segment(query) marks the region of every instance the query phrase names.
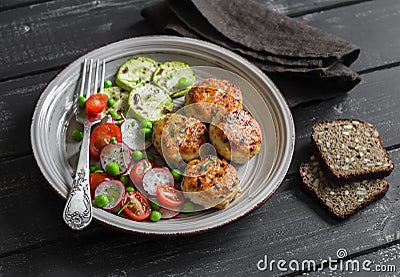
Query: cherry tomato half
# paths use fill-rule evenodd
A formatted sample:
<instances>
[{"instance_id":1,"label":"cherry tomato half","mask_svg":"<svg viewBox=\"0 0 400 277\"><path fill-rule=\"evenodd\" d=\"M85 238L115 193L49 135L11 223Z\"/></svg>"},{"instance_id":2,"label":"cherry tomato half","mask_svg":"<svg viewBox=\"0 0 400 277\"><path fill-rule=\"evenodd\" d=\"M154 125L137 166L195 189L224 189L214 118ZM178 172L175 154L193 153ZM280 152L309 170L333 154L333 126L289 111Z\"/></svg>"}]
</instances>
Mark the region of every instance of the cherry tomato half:
<instances>
[{"instance_id":1,"label":"cherry tomato half","mask_svg":"<svg viewBox=\"0 0 400 277\"><path fill-rule=\"evenodd\" d=\"M143 220L150 216L151 210L151 208L149 202L145 196L139 192L135 191L136 192L131 192L125 193L124 199L122 201L122 206L124 211L130 218L134 220L139 221Z\"/></svg>"},{"instance_id":2,"label":"cherry tomato half","mask_svg":"<svg viewBox=\"0 0 400 277\"><path fill-rule=\"evenodd\" d=\"M117 142L122 142L122 135L120 130L119 127L114 124L110 123L104 123L96 127L96 128L92 133L90 139L90 143L89 148L90 156L95 159L99 159L100 157L100 153L103 147L109 143L111 138L114 136Z\"/></svg>"},{"instance_id":3,"label":"cherry tomato half","mask_svg":"<svg viewBox=\"0 0 400 277\"><path fill-rule=\"evenodd\" d=\"M92 94L86 101L86 111L88 114L89 115L96 115L102 112L106 106L108 101L108 96L104 94L96 93L94 94Z\"/></svg>"},{"instance_id":4,"label":"cherry tomato half","mask_svg":"<svg viewBox=\"0 0 400 277\"><path fill-rule=\"evenodd\" d=\"M152 168L158 167L159 166L155 163L149 160L143 159L138 162L133 166L131 171L129 175L131 177L130 178L135 186L140 186L140 188L143 184L143 177L146 172Z\"/></svg>"},{"instance_id":5,"label":"cherry tomato half","mask_svg":"<svg viewBox=\"0 0 400 277\"><path fill-rule=\"evenodd\" d=\"M159 184L156 191L158 200L160 201L160 203L170 207L174 207L179 206L183 204L185 199L183 193L175 188L175 187L169 184Z\"/></svg>"},{"instance_id":6,"label":"cherry tomato half","mask_svg":"<svg viewBox=\"0 0 400 277\"><path fill-rule=\"evenodd\" d=\"M91 197L94 198L94 196L95 190L98 185L104 181L112 180L112 177L111 177L105 173L96 172L89 174L89 180Z\"/></svg>"}]
</instances>

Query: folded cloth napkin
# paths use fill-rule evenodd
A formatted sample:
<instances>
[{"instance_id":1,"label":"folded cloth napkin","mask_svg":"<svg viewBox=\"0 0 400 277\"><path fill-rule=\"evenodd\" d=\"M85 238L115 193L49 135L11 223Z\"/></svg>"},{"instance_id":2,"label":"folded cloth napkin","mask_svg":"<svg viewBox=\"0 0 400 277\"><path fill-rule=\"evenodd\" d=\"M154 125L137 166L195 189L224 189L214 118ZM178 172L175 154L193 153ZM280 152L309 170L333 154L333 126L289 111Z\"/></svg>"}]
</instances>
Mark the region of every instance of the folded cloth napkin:
<instances>
[{"instance_id":1,"label":"folded cloth napkin","mask_svg":"<svg viewBox=\"0 0 400 277\"><path fill-rule=\"evenodd\" d=\"M347 92L360 82L360 76L348 68L357 59L360 50L349 42L272 11L265 6L251 0L165 0L145 8L142 12L143 17L159 32L166 34L172 34L211 41L240 54L262 69L278 86L286 98L290 107L307 101L332 97L339 93Z\"/></svg>"}]
</instances>

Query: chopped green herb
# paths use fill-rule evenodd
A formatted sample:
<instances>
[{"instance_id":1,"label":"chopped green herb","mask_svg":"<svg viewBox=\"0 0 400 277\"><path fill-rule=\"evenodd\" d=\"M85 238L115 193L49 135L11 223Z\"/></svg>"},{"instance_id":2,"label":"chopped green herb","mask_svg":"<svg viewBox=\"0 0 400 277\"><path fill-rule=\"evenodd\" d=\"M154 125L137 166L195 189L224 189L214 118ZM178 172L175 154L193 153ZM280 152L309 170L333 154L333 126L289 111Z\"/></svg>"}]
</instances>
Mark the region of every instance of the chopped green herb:
<instances>
[{"instance_id":1,"label":"chopped green herb","mask_svg":"<svg viewBox=\"0 0 400 277\"><path fill-rule=\"evenodd\" d=\"M113 118L115 120L119 119L119 115L113 110L109 110L108 112Z\"/></svg>"},{"instance_id":2,"label":"chopped green herb","mask_svg":"<svg viewBox=\"0 0 400 277\"><path fill-rule=\"evenodd\" d=\"M193 203L191 202L185 202L182 207L181 211L185 213L187 213L194 212L194 208L195 208Z\"/></svg>"},{"instance_id":3,"label":"chopped green herb","mask_svg":"<svg viewBox=\"0 0 400 277\"><path fill-rule=\"evenodd\" d=\"M129 184L129 177L127 176L121 176L120 180L125 186Z\"/></svg>"},{"instance_id":4,"label":"chopped green herb","mask_svg":"<svg viewBox=\"0 0 400 277\"><path fill-rule=\"evenodd\" d=\"M89 169L91 173L96 172L96 171L101 169L99 164L94 164L92 165L91 166L90 164Z\"/></svg>"},{"instance_id":5,"label":"chopped green herb","mask_svg":"<svg viewBox=\"0 0 400 277\"><path fill-rule=\"evenodd\" d=\"M155 162L155 156L151 153L146 153L146 156L149 161L151 161Z\"/></svg>"},{"instance_id":6,"label":"chopped green herb","mask_svg":"<svg viewBox=\"0 0 400 277\"><path fill-rule=\"evenodd\" d=\"M204 170L208 170L207 162L205 163L204 163L200 165L200 169L206 171Z\"/></svg>"},{"instance_id":7,"label":"chopped green herb","mask_svg":"<svg viewBox=\"0 0 400 277\"><path fill-rule=\"evenodd\" d=\"M118 143L115 137L111 137L110 139L110 143L115 144L117 144Z\"/></svg>"}]
</instances>

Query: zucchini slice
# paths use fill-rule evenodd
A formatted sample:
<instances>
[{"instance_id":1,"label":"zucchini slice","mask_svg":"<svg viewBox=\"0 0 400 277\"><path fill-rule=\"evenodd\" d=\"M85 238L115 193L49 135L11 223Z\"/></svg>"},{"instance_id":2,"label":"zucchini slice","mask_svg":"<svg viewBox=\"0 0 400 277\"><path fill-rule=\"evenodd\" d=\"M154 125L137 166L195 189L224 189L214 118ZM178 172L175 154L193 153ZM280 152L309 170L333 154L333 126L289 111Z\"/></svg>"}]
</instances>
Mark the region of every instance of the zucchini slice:
<instances>
[{"instance_id":1,"label":"zucchini slice","mask_svg":"<svg viewBox=\"0 0 400 277\"><path fill-rule=\"evenodd\" d=\"M171 97L174 98L182 96L188 92L193 85L195 81L195 76L189 65L182 62L171 61L171 62L163 62L155 72L152 79L155 84L166 89Z\"/></svg>"},{"instance_id":2,"label":"zucchini slice","mask_svg":"<svg viewBox=\"0 0 400 277\"><path fill-rule=\"evenodd\" d=\"M165 89L155 85L151 83L138 85L130 93L128 102L129 108L127 114L127 118L135 118L139 120L143 120L156 121L161 119L165 117L168 113L172 112L173 108L173 102L167 91Z\"/></svg>"},{"instance_id":3,"label":"zucchini slice","mask_svg":"<svg viewBox=\"0 0 400 277\"><path fill-rule=\"evenodd\" d=\"M119 69L117 73L115 83L120 87L128 91L130 91L135 87L140 84L150 81L155 71L157 70L158 66L157 62L149 58L143 57L133 57L124 63Z\"/></svg>"},{"instance_id":4,"label":"zucchini slice","mask_svg":"<svg viewBox=\"0 0 400 277\"><path fill-rule=\"evenodd\" d=\"M105 110L103 112L102 117L106 116L109 110L113 110L114 111L119 115L126 115L128 109L128 105L129 93L119 87L115 86L112 87L103 89L105 90L102 92L110 98L113 98L115 102L113 106L111 107L106 106Z\"/></svg>"}]
</instances>

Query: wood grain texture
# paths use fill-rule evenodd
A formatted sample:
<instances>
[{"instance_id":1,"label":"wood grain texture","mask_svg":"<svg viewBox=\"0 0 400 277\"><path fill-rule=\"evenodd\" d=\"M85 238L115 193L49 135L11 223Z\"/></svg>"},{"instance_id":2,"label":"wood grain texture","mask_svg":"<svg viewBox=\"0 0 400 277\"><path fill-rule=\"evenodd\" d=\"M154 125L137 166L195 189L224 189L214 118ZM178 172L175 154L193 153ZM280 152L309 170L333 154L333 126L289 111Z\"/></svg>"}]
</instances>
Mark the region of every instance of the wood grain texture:
<instances>
[{"instance_id":1,"label":"wood grain texture","mask_svg":"<svg viewBox=\"0 0 400 277\"><path fill-rule=\"evenodd\" d=\"M338 36L360 47L361 51L359 58L354 64L352 68L357 71L365 70L371 68L398 62L400 57L400 39L392 39L399 36L400 29L396 27L400 25L400 2L396 0L385 0L381 1L366 2L346 7L305 15L299 18L302 22L327 32Z\"/></svg>"},{"instance_id":2,"label":"wood grain texture","mask_svg":"<svg viewBox=\"0 0 400 277\"><path fill-rule=\"evenodd\" d=\"M6 79L36 72L40 72L69 63L76 58L94 49L115 41L148 33L149 31L140 14L141 9L152 2L147 0L137 1L98 1L64 0L43 3L38 5L1 12L0 27L1 50L0 63L4 66L0 69L1 79Z\"/></svg>"},{"instance_id":3,"label":"wood grain texture","mask_svg":"<svg viewBox=\"0 0 400 277\"><path fill-rule=\"evenodd\" d=\"M28 7L6 11L0 13L0 53L0 63L4 66L0 68L0 79L7 79L34 73L65 65L85 53L91 50L115 41L144 34L149 34L153 32L145 23L140 15L141 9L152 2L144 0L116 1L106 0L102 1L64 0L59 0ZM400 56L399 40L394 39L400 35L400 29L393 27L399 25L399 18L394 11L398 10L400 3L395 0L382 0L371 2L363 2L359 4L311 14L298 18L306 23L354 42L361 48L363 53L357 63L356 70L362 70L398 61ZM370 27L366 33L364 28L368 23Z\"/></svg>"},{"instance_id":4,"label":"wood grain texture","mask_svg":"<svg viewBox=\"0 0 400 277\"><path fill-rule=\"evenodd\" d=\"M6 1L4 0L0 2L0 11L8 10L9 9L13 9L26 6L32 5L45 2L51 0L20 0Z\"/></svg>"},{"instance_id":5,"label":"wood grain texture","mask_svg":"<svg viewBox=\"0 0 400 277\"><path fill-rule=\"evenodd\" d=\"M0 84L4 86L0 100L0 160L9 157L25 154L31 151L30 136L30 130L31 120L36 103L43 90L49 81L56 75L57 71L51 71L51 72L33 75L26 77L14 79Z\"/></svg>"},{"instance_id":6,"label":"wood grain texture","mask_svg":"<svg viewBox=\"0 0 400 277\"><path fill-rule=\"evenodd\" d=\"M63 203L47 184L47 182L41 174L32 156L26 156L26 157L0 163L2 168L8 170L2 170L2 175L0 178L0 189L3 209L0 212L0 220L1 224L0 233L1 240L0 249L0 257L11 255L15 251L35 247L35 245L45 242L51 241L55 238L60 239L64 236L73 235L69 228L54 228L60 226L66 227L62 219L62 215Z\"/></svg>"},{"instance_id":7,"label":"wood grain texture","mask_svg":"<svg viewBox=\"0 0 400 277\"><path fill-rule=\"evenodd\" d=\"M294 15L306 13L320 9L330 9L334 7L348 5L361 2L370 1L372 0L311 0L307 1L289 0L255 0L262 4L266 5L270 8L282 14L290 15ZM3 0L5 1L0 2L0 10L4 10L17 7L29 6L29 5L47 2L49 2L52 0L17 0L7 1Z\"/></svg>"},{"instance_id":8,"label":"wood grain texture","mask_svg":"<svg viewBox=\"0 0 400 277\"><path fill-rule=\"evenodd\" d=\"M367 250L389 242L395 239L400 226L399 216L400 172L395 171L388 179L390 187L386 195L347 220L341 221L334 219L312 198L301 189L299 177L286 179L276 194L262 206L250 215L236 222L213 231L193 236L177 238L151 238L121 233L101 226L95 223L81 233L69 231L61 219L62 201L57 198L40 175L31 156L0 164L2 168L13 168L12 172L0 176L0 186L2 190L0 197L3 207L0 211L0 225L8 228L0 228L0 251L1 263L0 272L7 276L18 276L29 273L34 276L42 274L63 275L74 273L83 275L87 274L116 275L125 273L130 276L164 276L168 274L177 276L209 274L222 276L227 274L235 276L257 273L256 263L266 255L274 259L311 259L320 260L335 255L338 248L343 247L351 253ZM390 152L396 166L400 163L400 150L394 150ZM15 196L22 192L30 196L16 202ZM277 270L274 274L281 274Z\"/></svg>"},{"instance_id":9,"label":"wood grain texture","mask_svg":"<svg viewBox=\"0 0 400 277\"><path fill-rule=\"evenodd\" d=\"M293 116L295 121L296 137L295 153L291 165L289 172L292 173L297 171L301 162L311 154L312 150L310 140L313 124L326 120L341 118L352 118L364 120L370 122L380 133L384 147L390 147L400 144L400 109L398 108L400 104L400 84L397 79L400 74L400 67L397 67L362 75L362 82L347 94L326 101L307 104L292 109Z\"/></svg>"}]
</instances>

